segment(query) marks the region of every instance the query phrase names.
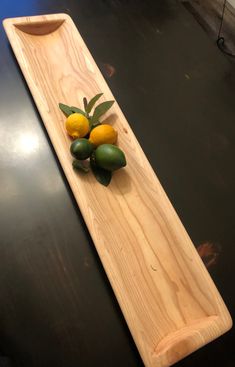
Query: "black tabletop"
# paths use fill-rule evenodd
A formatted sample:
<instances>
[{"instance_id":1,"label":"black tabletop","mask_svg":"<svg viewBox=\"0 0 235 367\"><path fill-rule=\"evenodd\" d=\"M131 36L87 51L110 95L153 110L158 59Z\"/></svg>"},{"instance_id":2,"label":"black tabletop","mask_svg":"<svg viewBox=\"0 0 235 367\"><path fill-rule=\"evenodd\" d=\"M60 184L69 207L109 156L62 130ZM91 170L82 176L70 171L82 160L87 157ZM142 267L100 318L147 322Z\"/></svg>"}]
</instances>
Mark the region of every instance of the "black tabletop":
<instances>
[{"instance_id":1,"label":"black tabletop","mask_svg":"<svg viewBox=\"0 0 235 367\"><path fill-rule=\"evenodd\" d=\"M233 281L235 233L233 220L235 205L234 195L235 119L235 67L220 52L192 17L179 2L172 0L33 0L0 0L0 18L63 12L67 13L72 17L122 109L180 217L208 268L231 313L234 313L235 298ZM0 350L3 356L7 356L12 366L102 367L132 367L143 366L80 213L62 171L3 30L1 29L0 40L0 235ZM234 330L226 334L177 364L181 367L215 366L234 367L235 359L233 351ZM2 363L8 364L6 357Z\"/></svg>"}]
</instances>

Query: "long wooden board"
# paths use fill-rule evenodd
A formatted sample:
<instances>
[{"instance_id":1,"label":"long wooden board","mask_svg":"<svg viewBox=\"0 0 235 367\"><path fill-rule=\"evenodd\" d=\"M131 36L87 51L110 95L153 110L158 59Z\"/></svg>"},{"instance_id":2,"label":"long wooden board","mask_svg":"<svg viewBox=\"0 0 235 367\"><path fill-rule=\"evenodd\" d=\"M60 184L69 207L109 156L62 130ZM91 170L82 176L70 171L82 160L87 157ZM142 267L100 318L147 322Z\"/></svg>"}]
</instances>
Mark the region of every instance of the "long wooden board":
<instances>
[{"instance_id":1,"label":"long wooden board","mask_svg":"<svg viewBox=\"0 0 235 367\"><path fill-rule=\"evenodd\" d=\"M117 103L113 106L109 122L113 123L119 134L119 145L125 151L128 163L126 168L115 173L112 183L106 188L96 182L92 175L77 175L72 168L69 150L70 141L64 129L64 117L58 108L58 101L81 107L84 95L89 98L102 91L106 100L114 98L79 33L70 17L66 13L41 16L7 19L3 23L10 42L35 101L53 145L84 218L135 342L144 362L147 367L160 367L169 366L227 331L232 325L231 318L222 299L156 176L123 114Z\"/></svg>"}]
</instances>

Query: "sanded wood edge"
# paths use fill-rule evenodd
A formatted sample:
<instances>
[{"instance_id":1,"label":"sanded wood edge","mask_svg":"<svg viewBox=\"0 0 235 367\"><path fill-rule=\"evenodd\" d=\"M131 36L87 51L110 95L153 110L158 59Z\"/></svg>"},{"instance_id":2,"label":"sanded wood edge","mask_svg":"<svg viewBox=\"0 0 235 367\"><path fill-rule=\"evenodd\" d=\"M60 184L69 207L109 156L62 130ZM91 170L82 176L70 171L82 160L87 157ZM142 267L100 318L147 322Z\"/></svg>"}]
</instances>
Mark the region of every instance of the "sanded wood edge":
<instances>
[{"instance_id":1,"label":"sanded wood edge","mask_svg":"<svg viewBox=\"0 0 235 367\"><path fill-rule=\"evenodd\" d=\"M27 23L15 24L15 27L22 31L22 32L27 33L33 35L47 35L55 31L63 24L64 20L57 20L59 21L54 20L53 21L41 22Z\"/></svg>"},{"instance_id":2,"label":"sanded wood edge","mask_svg":"<svg viewBox=\"0 0 235 367\"><path fill-rule=\"evenodd\" d=\"M154 366L157 367L167 367L172 365L196 351L210 342L214 340L225 333L230 330L233 324L231 317L228 312L226 320L219 316L210 316L197 320L195 320L190 324L166 336L156 347L153 351L152 356L155 361Z\"/></svg>"},{"instance_id":3,"label":"sanded wood edge","mask_svg":"<svg viewBox=\"0 0 235 367\"><path fill-rule=\"evenodd\" d=\"M14 26L23 32L33 35L46 35L52 32L57 30L63 23L67 19L73 21L68 15L63 13L53 14L37 16L30 17L26 17L8 18L4 19L2 23L5 30L9 38L9 32L11 27ZM33 17L33 22L32 20Z\"/></svg>"}]
</instances>

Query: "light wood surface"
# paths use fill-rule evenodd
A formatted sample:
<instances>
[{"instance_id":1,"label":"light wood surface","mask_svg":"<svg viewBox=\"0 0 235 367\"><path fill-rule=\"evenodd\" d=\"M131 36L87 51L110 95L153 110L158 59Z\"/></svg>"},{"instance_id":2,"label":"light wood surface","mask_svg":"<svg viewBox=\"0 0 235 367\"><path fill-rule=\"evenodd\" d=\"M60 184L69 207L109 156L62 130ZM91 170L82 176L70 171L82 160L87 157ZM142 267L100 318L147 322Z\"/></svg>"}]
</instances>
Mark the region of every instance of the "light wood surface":
<instances>
[{"instance_id":1,"label":"light wood surface","mask_svg":"<svg viewBox=\"0 0 235 367\"><path fill-rule=\"evenodd\" d=\"M127 159L127 167L115 173L111 184L107 187L100 185L91 174L79 175L72 170L72 159L69 152L70 140L65 131L64 124L65 118L58 108L58 102L82 107L82 97L92 98L96 93L103 92L106 100L114 98L80 35L70 17L63 13L43 16L8 19L4 20L4 26L10 42L35 101L53 145L84 218L104 267L136 344L146 367L161 367L171 365L227 331L232 326L232 321L224 303L176 213L172 206L117 103L112 108L106 117L119 133L119 145L125 152Z\"/></svg>"}]
</instances>

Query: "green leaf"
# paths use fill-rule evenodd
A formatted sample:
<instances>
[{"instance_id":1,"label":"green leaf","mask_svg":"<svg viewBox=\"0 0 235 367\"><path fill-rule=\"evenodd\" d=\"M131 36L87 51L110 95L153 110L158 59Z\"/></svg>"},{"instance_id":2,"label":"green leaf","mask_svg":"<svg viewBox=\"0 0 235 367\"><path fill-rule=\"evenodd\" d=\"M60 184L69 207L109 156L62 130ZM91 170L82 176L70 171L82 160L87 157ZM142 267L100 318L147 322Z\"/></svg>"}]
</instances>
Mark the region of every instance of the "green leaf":
<instances>
[{"instance_id":1,"label":"green leaf","mask_svg":"<svg viewBox=\"0 0 235 367\"><path fill-rule=\"evenodd\" d=\"M94 158L91 157L90 162L91 169L95 177L98 182L105 186L108 186L111 181L112 177L112 172L104 169L100 167L97 166L94 161Z\"/></svg>"},{"instance_id":2,"label":"green leaf","mask_svg":"<svg viewBox=\"0 0 235 367\"><path fill-rule=\"evenodd\" d=\"M114 102L115 101L107 101L102 103L95 108L94 113L91 120L92 122L92 124L98 121L101 116L109 110L112 106Z\"/></svg>"},{"instance_id":3,"label":"green leaf","mask_svg":"<svg viewBox=\"0 0 235 367\"><path fill-rule=\"evenodd\" d=\"M67 105L63 104L64 103L59 103L59 107L61 110L65 115L67 117L73 113L72 109Z\"/></svg>"},{"instance_id":4,"label":"green leaf","mask_svg":"<svg viewBox=\"0 0 235 367\"><path fill-rule=\"evenodd\" d=\"M92 123L92 117L88 117L89 124L90 128L89 135L91 131L92 130L99 125L101 125L101 123L99 121Z\"/></svg>"},{"instance_id":5,"label":"green leaf","mask_svg":"<svg viewBox=\"0 0 235 367\"><path fill-rule=\"evenodd\" d=\"M88 103L86 97L83 98L83 104L85 112L86 111L87 105Z\"/></svg>"},{"instance_id":6,"label":"green leaf","mask_svg":"<svg viewBox=\"0 0 235 367\"><path fill-rule=\"evenodd\" d=\"M79 113L84 115L85 117L86 115L86 113L82 110L76 107L72 106L71 107L67 105L60 103L59 102L59 107L66 116L66 117L74 113Z\"/></svg>"},{"instance_id":7,"label":"green leaf","mask_svg":"<svg viewBox=\"0 0 235 367\"><path fill-rule=\"evenodd\" d=\"M92 125L90 122L90 131L94 129L96 127L102 124L98 121L96 123L95 121Z\"/></svg>"},{"instance_id":8,"label":"green leaf","mask_svg":"<svg viewBox=\"0 0 235 367\"><path fill-rule=\"evenodd\" d=\"M79 113L85 116L86 116L86 113L84 111L77 107L71 106L70 108L72 111L72 113Z\"/></svg>"},{"instance_id":9,"label":"green leaf","mask_svg":"<svg viewBox=\"0 0 235 367\"><path fill-rule=\"evenodd\" d=\"M98 100L103 94L104 93L99 93L101 94L98 94L91 99L88 104L86 108L85 109L87 113L90 113L95 104Z\"/></svg>"},{"instance_id":10,"label":"green leaf","mask_svg":"<svg viewBox=\"0 0 235 367\"><path fill-rule=\"evenodd\" d=\"M86 161L74 160L72 164L74 169L84 171L82 172L87 173L89 172L89 168Z\"/></svg>"}]
</instances>

